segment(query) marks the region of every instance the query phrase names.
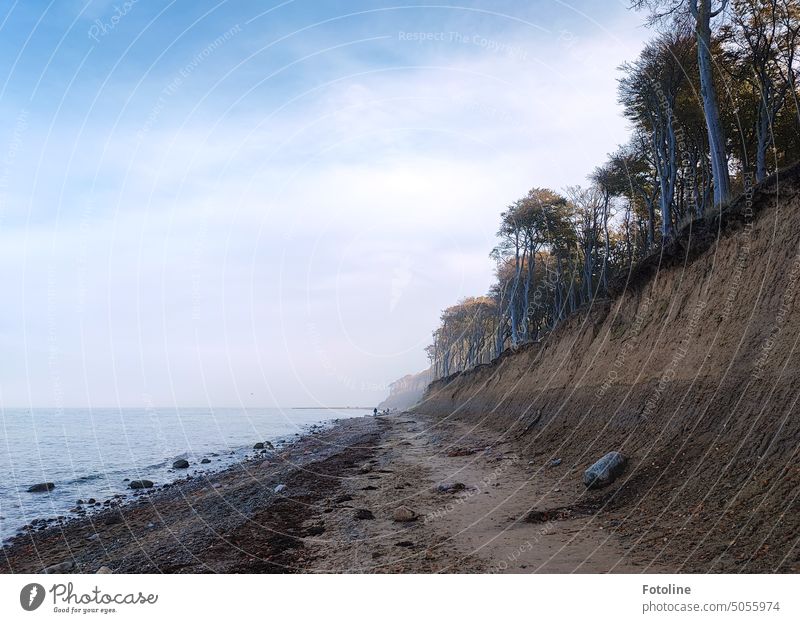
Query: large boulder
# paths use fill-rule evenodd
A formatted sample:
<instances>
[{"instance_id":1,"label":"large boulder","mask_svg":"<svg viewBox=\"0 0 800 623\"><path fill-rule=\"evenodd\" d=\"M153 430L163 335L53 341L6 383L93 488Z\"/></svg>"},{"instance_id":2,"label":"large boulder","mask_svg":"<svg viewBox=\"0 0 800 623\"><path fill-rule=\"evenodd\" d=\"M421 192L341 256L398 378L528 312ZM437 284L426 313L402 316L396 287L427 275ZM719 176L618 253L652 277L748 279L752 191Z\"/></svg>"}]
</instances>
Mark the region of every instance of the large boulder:
<instances>
[{"instance_id":1,"label":"large boulder","mask_svg":"<svg viewBox=\"0 0 800 623\"><path fill-rule=\"evenodd\" d=\"M152 488L154 484L153 482L145 479L139 480L130 481L129 486L132 489L139 489Z\"/></svg>"},{"instance_id":2,"label":"large boulder","mask_svg":"<svg viewBox=\"0 0 800 623\"><path fill-rule=\"evenodd\" d=\"M177 459L173 464L173 468L176 469L185 469L189 467L189 462L185 459Z\"/></svg>"},{"instance_id":3,"label":"large boulder","mask_svg":"<svg viewBox=\"0 0 800 623\"><path fill-rule=\"evenodd\" d=\"M588 468L584 473L583 479L584 485L588 488L601 488L611 484L623 473L627 463L627 458L616 450L608 453Z\"/></svg>"},{"instance_id":4,"label":"large boulder","mask_svg":"<svg viewBox=\"0 0 800 623\"><path fill-rule=\"evenodd\" d=\"M55 488L54 483L50 482L46 482L44 483L39 483L31 486L26 490L29 492L48 492Z\"/></svg>"}]
</instances>

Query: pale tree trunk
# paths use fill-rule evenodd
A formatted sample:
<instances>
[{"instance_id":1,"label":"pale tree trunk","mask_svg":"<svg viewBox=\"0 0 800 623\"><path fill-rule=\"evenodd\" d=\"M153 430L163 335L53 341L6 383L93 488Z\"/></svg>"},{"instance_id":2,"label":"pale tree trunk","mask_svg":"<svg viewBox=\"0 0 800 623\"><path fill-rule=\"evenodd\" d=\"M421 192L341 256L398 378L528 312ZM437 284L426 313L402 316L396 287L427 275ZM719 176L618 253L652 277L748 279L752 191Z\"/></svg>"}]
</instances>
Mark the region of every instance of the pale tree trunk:
<instances>
[{"instance_id":1,"label":"pale tree trunk","mask_svg":"<svg viewBox=\"0 0 800 623\"><path fill-rule=\"evenodd\" d=\"M756 183L762 182L766 177L766 157L771 121L767 102L762 100L759 107L759 115L757 133L756 173Z\"/></svg>"},{"instance_id":2,"label":"pale tree trunk","mask_svg":"<svg viewBox=\"0 0 800 623\"><path fill-rule=\"evenodd\" d=\"M727 161L724 132L720 119L716 90L713 80L713 72L711 50L711 18L717 15L727 4L727 0L723 0L722 5L717 11L711 12L711 0L690 0L690 8L695 21L695 29L697 40L701 92L708 135L714 185L714 204L719 205L727 201L730 195L730 180Z\"/></svg>"}]
</instances>

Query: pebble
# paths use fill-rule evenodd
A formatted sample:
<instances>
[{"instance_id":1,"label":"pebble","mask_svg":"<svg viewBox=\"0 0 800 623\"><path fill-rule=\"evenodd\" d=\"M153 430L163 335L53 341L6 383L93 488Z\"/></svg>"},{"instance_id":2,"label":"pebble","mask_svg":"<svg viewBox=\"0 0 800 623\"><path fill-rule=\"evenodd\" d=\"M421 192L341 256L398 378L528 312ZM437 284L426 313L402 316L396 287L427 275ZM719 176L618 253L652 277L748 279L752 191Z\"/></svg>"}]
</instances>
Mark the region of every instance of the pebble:
<instances>
[{"instance_id":1,"label":"pebble","mask_svg":"<svg viewBox=\"0 0 800 623\"><path fill-rule=\"evenodd\" d=\"M60 563L49 566L43 569L43 573L47 574L51 574L66 573L74 568L74 563L71 561L66 561L61 563Z\"/></svg>"},{"instance_id":2,"label":"pebble","mask_svg":"<svg viewBox=\"0 0 800 623\"><path fill-rule=\"evenodd\" d=\"M454 482L452 483L442 483L438 485L437 490L441 493L455 493L466 489L466 484L459 482Z\"/></svg>"},{"instance_id":3,"label":"pebble","mask_svg":"<svg viewBox=\"0 0 800 623\"><path fill-rule=\"evenodd\" d=\"M408 522L415 521L418 517L416 513L411 509L405 506L401 506L393 511L393 520L399 522Z\"/></svg>"}]
</instances>

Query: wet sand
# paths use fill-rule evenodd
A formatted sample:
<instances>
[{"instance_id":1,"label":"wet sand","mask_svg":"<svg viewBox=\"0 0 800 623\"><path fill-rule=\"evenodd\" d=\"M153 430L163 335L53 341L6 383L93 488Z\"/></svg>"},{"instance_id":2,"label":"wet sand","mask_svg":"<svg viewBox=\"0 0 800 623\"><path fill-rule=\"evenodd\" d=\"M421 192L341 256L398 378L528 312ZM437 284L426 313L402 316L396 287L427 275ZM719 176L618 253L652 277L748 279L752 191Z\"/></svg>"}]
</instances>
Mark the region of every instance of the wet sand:
<instances>
[{"instance_id":1,"label":"wet sand","mask_svg":"<svg viewBox=\"0 0 800 623\"><path fill-rule=\"evenodd\" d=\"M603 506L609 493L586 493L574 469L521 455L513 440L499 441L457 422L442 423L416 413L344 420L329 428L306 436L282 450L262 456L222 472L176 483L166 489L152 490L138 500L57 526L25 532L4 548L0 567L5 572L39 572L54 565L67 572L94 573L103 566L115 573L404 572L654 572L679 570L653 564L647 548L626 552L626 541L616 533L620 519Z\"/></svg>"}]
</instances>

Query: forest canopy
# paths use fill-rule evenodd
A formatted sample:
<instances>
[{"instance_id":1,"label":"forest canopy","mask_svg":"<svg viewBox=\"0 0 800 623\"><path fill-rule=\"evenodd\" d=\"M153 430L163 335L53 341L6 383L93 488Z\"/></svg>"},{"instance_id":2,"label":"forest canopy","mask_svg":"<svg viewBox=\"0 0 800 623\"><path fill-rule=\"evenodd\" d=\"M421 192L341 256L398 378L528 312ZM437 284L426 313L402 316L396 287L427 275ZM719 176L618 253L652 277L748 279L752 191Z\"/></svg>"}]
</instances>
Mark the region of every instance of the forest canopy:
<instances>
[{"instance_id":1,"label":"forest canopy","mask_svg":"<svg viewBox=\"0 0 800 623\"><path fill-rule=\"evenodd\" d=\"M557 190L537 187L502 211L492 258L496 263L496 280L486 295L467 298L444 310L427 352L435 379L491 361L507 349L540 339L566 318L599 298L607 297L610 276L626 272L645 256L671 240L680 226L726 204L732 197L800 158L800 98L796 57L800 43L800 3L795 0L637 0L630 8L643 11L655 34L636 58L620 66L618 98L631 127L631 135L590 174L584 184Z\"/></svg>"}]
</instances>

